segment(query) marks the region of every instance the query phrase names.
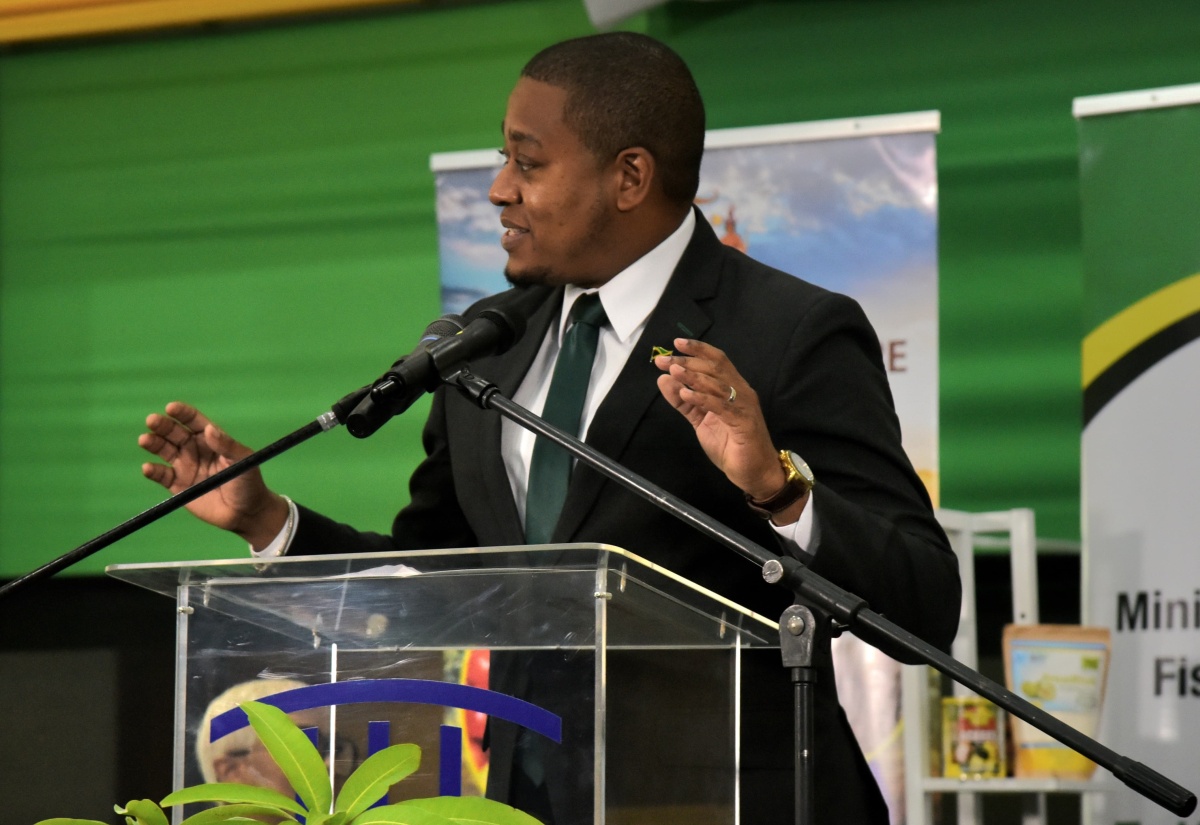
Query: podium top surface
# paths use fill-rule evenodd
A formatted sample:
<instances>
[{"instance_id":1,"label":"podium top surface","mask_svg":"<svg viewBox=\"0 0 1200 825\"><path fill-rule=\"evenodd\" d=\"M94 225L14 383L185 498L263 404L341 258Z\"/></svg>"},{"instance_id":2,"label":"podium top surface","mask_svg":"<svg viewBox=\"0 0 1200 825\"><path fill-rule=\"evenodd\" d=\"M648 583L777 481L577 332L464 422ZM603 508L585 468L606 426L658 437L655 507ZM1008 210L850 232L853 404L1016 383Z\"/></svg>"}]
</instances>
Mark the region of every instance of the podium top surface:
<instances>
[{"instance_id":1,"label":"podium top surface","mask_svg":"<svg viewBox=\"0 0 1200 825\"><path fill-rule=\"evenodd\" d=\"M357 648L412 647L715 646L778 646L778 624L624 549L602 544L570 544L417 551L389 554L355 554L143 564L110 565L108 575L171 597L195 620L197 610L221 614L299 640L319 640Z\"/></svg>"}]
</instances>

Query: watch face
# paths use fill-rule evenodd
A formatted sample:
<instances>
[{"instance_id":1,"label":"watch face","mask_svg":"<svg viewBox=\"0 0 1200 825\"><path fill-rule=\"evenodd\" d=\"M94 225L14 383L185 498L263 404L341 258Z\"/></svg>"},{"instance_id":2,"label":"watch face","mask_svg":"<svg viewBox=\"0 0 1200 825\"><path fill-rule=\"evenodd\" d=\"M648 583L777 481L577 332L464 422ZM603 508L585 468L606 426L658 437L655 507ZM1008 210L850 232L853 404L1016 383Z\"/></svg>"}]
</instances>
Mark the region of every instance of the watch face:
<instances>
[{"instance_id":1,"label":"watch face","mask_svg":"<svg viewBox=\"0 0 1200 825\"><path fill-rule=\"evenodd\" d=\"M794 467L801 477L806 481L809 486L813 485L815 480L811 469L803 459L797 454L791 451L787 451L788 457Z\"/></svg>"}]
</instances>

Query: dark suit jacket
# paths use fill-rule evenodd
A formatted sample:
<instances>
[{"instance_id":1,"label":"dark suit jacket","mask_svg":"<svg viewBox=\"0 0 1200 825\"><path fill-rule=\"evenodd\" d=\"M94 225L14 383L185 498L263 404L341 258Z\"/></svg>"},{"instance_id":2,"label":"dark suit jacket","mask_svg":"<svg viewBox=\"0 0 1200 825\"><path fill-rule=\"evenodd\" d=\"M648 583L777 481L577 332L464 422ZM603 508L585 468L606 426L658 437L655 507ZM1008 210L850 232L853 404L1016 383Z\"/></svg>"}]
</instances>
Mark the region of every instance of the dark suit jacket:
<instances>
[{"instance_id":1,"label":"dark suit jacket","mask_svg":"<svg viewBox=\"0 0 1200 825\"><path fill-rule=\"evenodd\" d=\"M792 449L807 460L816 476L817 548L809 569L865 598L873 609L933 644L947 649L957 627L960 589L955 558L932 513L928 496L905 455L875 332L855 301L765 266L721 244L701 216L696 231L632 355L594 417L586 439L593 447L763 546L777 550L780 544L766 523L748 510L742 495L705 456L690 426L659 394L650 350L684 334L722 348L758 395L776 447ZM362 533L303 509L292 552L362 551L522 544L522 526L499 453L501 420L444 388L436 392L423 439L427 457L411 478L411 503L395 517L392 536ZM623 547L769 617L778 617L791 596L764 583L756 567L590 470L581 467L574 472L554 542L602 542ZM826 644L821 650L817 724L818 820L865 823L879 819L879 796L837 704ZM773 696L754 706L743 748L743 795L750 823L790 822L791 725L786 682L776 664L765 690ZM526 333L508 353L475 361L471 368L512 397L561 305L562 289L540 288L546 299L531 316Z\"/></svg>"}]
</instances>

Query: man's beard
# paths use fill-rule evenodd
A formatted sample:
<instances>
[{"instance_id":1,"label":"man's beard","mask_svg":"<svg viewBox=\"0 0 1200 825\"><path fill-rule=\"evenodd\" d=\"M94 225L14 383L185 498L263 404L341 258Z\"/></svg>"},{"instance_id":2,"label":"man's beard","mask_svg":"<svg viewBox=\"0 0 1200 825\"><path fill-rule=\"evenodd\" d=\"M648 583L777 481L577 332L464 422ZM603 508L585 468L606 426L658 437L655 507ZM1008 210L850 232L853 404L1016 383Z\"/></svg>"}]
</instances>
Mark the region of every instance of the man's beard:
<instances>
[{"instance_id":1,"label":"man's beard","mask_svg":"<svg viewBox=\"0 0 1200 825\"><path fill-rule=\"evenodd\" d=\"M571 285L586 289L598 288L608 282L612 276L586 275L563 276L548 268L535 268L519 271L515 271L506 266L504 276L509 285L513 287L540 286L558 286Z\"/></svg>"},{"instance_id":2,"label":"man's beard","mask_svg":"<svg viewBox=\"0 0 1200 825\"><path fill-rule=\"evenodd\" d=\"M616 273L603 274L594 271L569 274L544 266L534 266L517 271L509 264L505 264L504 277L511 286L560 286L569 284L587 289L598 287L610 280ZM587 233L583 240L577 244L574 251L578 253L596 247L609 234L613 221L613 216L598 200L594 205L589 218L589 224ZM575 255L576 260L582 255Z\"/></svg>"},{"instance_id":3,"label":"man's beard","mask_svg":"<svg viewBox=\"0 0 1200 825\"><path fill-rule=\"evenodd\" d=\"M509 285L514 287L523 286L556 285L562 281L554 277L552 270L544 267L539 267L515 272L510 266L506 266L503 274Z\"/></svg>"}]
</instances>

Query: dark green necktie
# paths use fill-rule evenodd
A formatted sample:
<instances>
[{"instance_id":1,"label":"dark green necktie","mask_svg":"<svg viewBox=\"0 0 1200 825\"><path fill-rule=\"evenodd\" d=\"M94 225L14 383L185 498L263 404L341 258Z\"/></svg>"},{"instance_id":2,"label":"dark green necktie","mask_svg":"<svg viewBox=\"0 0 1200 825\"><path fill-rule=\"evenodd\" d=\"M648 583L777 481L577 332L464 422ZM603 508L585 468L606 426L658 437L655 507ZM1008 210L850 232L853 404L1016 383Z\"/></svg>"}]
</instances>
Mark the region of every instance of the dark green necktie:
<instances>
[{"instance_id":1,"label":"dark green necktie","mask_svg":"<svg viewBox=\"0 0 1200 825\"><path fill-rule=\"evenodd\" d=\"M580 295L571 310L569 326L557 359L542 415L545 420L573 435L579 435L583 409L598 341L600 327L608 321L597 293ZM565 499L573 458L568 452L547 439L538 438L535 443L531 461L527 491L525 529L527 542L531 544L549 543Z\"/></svg>"}]
</instances>

